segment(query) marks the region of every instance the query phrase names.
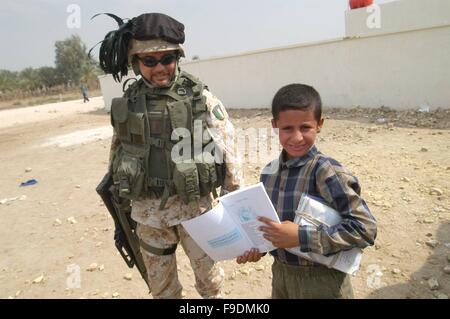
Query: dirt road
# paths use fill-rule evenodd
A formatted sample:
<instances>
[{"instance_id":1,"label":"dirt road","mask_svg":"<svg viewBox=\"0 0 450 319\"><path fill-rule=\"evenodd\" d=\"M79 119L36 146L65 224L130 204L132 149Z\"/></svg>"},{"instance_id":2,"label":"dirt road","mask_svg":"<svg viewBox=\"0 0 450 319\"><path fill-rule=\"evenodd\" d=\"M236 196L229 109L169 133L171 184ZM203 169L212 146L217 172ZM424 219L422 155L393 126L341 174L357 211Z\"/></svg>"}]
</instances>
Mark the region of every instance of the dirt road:
<instances>
[{"instance_id":1,"label":"dirt road","mask_svg":"<svg viewBox=\"0 0 450 319\"><path fill-rule=\"evenodd\" d=\"M48 106L19 109L0 112L0 160L1 164L0 193L0 298L150 298L137 270L129 270L116 251L113 241L113 222L95 192L95 187L105 172L108 158L111 130L109 116L101 108L101 98L96 98L89 107L77 101ZM365 198L379 223L379 231L376 245L365 250L361 269L352 280L357 298L444 298L450 295L450 133L448 125L450 118L448 111L422 114L415 112L393 112L381 109L369 112L360 109L351 111L328 110L325 125L318 140L318 149L342 162L359 177ZM233 261L220 262L226 273L224 292L225 298L269 298L271 288L271 257L267 256L255 264L238 265ZM241 128L270 128L270 115L266 110L230 111L235 126ZM177 252L180 279L183 285L185 298L199 298L194 286L194 278L187 259L180 247ZM261 164L246 164L246 185L257 182ZM35 178L37 184L19 187L21 183ZM80 281L75 280L79 269Z\"/></svg>"}]
</instances>

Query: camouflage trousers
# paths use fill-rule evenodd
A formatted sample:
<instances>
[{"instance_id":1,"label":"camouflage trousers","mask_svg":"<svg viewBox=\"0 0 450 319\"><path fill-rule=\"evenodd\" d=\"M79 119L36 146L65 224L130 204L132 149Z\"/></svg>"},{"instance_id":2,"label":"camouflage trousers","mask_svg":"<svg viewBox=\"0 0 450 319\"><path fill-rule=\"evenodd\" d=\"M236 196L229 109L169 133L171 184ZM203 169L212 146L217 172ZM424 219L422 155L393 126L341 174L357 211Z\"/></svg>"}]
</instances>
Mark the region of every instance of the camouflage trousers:
<instances>
[{"instance_id":1,"label":"camouflage trousers","mask_svg":"<svg viewBox=\"0 0 450 319\"><path fill-rule=\"evenodd\" d=\"M161 229L138 223L137 226L137 234L142 241L151 246L159 248L167 248L174 244L180 243L189 259L195 276L195 287L199 294L204 298L221 298L220 291L224 278L224 272L222 268L218 267L215 263L194 241L189 235L181 224L166 228ZM157 299L162 298L182 298L182 286L178 279L176 254L166 255L155 255L145 250L141 246L141 250L148 273L148 278L153 298Z\"/></svg>"}]
</instances>

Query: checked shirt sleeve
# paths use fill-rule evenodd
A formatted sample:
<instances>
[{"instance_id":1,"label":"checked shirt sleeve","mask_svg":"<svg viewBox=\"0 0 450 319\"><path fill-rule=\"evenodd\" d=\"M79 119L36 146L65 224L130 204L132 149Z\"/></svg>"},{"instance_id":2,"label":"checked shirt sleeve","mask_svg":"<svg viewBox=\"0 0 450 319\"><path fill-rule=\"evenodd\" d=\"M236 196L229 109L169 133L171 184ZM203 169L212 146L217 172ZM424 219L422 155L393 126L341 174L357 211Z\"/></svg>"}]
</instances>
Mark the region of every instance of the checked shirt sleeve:
<instances>
[{"instance_id":1,"label":"checked shirt sleeve","mask_svg":"<svg viewBox=\"0 0 450 319\"><path fill-rule=\"evenodd\" d=\"M340 213L342 217L342 222L334 226L329 227L322 225L318 227L306 226L299 227L299 238L301 251L321 254L326 256L331 255L343 250L348 250L356 247L363 248L374 244L377 232L377 227L375 218L371 213L367 205L360 195L361 189L358 180L337 162L331 159L320 162L316 172L316 188L319 192L321 197L332 207Z\"/></svg>"}]
</instances>

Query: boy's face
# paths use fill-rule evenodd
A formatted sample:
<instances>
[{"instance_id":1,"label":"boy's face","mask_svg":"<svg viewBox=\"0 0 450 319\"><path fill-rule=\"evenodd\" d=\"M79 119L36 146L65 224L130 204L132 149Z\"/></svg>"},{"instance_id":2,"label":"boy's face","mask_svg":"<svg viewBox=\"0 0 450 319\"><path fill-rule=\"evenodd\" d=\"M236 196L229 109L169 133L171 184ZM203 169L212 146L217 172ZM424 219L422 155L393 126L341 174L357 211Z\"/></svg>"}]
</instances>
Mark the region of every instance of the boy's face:
<instances>
[{"instance_id":1,"label":"boy's face","mask_svg":"<svg viewBox=\"0 0 450 319\"><path fill-rule=\"evenodd\" d=\"M287 154L288 159L300 157L306 154L310 148L314 145L317 133L319 133L324 121L322 117L318 123L316 119L315 120L314 109L306 110L286 110L279 113L278 119L272 119L272 128L278 128L279 132L279 137L280 143Z\"/></svg>"}]
</instances>

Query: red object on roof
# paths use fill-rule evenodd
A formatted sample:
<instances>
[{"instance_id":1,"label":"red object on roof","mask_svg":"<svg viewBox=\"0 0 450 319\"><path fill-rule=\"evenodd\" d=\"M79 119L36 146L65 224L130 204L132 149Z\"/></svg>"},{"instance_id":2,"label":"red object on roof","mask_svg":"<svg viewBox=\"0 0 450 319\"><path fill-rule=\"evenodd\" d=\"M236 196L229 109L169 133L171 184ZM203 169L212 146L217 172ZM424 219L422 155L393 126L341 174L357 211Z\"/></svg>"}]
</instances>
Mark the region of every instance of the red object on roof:
<instances>
[{"instance_id":1,"label":"red object on roof","mask_svg":"<svg viewBox=\"0 0 450 319\"><path fill-rule=\"evenodd\" d=\"M369 6L373 4L373 0L349 0L349 4L351 9L354 9L361 8Z\"/></svg>"}]
</instances>

